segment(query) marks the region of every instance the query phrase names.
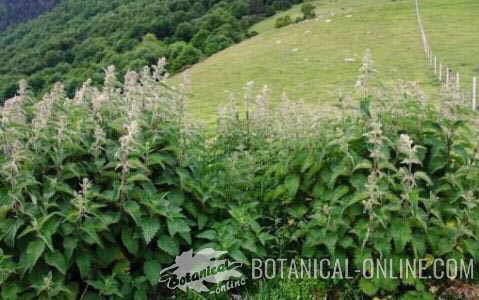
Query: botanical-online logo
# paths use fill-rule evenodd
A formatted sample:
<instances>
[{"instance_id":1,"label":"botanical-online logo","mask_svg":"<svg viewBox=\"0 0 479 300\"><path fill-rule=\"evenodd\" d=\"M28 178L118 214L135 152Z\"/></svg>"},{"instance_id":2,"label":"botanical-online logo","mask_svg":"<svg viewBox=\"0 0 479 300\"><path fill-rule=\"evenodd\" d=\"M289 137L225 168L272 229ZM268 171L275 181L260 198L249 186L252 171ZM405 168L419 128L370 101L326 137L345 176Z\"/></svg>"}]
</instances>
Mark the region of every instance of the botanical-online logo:
<instances>
[{"instance_id":1,"label":"botanical-online logo","mask_svg":"<svg viewBox=\"0 0 479 300\"><path fill-rule=\"evenodd\" d=\"M238 262L232 262L227 259L219 259L228 252L222 251L217 251L210 248L206 248L194 254L192 250L187 251L176 257L175 264L167 268L161 270L160 282L165 282L168 288L173 289L178 288L183 291L190 289L200 292L210 292L209 288L205 284L205 282L218 284L231 278L239 278L243 276L237 269L243 265Z\"/></svg>"}]
</instances>

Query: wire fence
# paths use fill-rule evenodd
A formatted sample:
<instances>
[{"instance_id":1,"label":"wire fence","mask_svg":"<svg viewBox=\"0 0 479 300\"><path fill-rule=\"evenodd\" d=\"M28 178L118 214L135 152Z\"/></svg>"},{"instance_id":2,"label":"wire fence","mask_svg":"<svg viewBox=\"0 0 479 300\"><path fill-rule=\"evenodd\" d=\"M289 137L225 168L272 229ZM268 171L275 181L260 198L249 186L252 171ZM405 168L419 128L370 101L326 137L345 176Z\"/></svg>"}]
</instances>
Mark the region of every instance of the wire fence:
<instances>
[{"instance_id":1,"label":"wire fence","mask_svg":"<svg viewBox=\"0 0 479 300\"><path fill-rule=\"evenodd\" d=\"M446 64L440 61L436 55L433 52L428 40L423 24L420 12L419 0L415 0L417 20L427 63L431 66L434 71L434 73L443 85L456 88L460 93L465 103L466 102L470 101L471 109L476 110L477 108L477 77L467 78L462 77L460 73L455 71ZM469 79L472 83L471 88L465 88L468 84L465 84Z\"/></svg>"}]
</instances>

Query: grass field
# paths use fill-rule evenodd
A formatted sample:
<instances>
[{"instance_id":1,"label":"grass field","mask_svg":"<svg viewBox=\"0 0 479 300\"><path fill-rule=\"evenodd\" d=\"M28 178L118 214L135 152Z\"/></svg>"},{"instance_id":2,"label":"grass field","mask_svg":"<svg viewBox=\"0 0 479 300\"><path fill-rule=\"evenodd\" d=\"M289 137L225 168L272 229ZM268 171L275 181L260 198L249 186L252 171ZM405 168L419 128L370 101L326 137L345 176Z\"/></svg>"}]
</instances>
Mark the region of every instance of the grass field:
<instances>
[{"instance_id":1,"label":"grass field","mask_svg":"<svg viewBox=\"0 0 479 300\"><path fill-rule=\"evenodd\" d=\"M446 64L454 70L461 73L463 77L462 83L467 89L471 88L472 76L479 76L479 2L475 0L421 0L421 13L425 29L428 36L430 45L440 61Z\"/></svg>"},{"instance_id":2,"label":"grass field","mask_svg":"<svg viewBox=\"0 0 479 300\"><path fill-rule=\"evenodd\" d=\"M336 91L341 88L350 89L354 86L363 54L367 48L371 48L379 78L385 82L398 79L417 81L426 88L432 90L435 80L429 68L427 68L417 27L413 1L367 0L362 1L350 0L340 0L335 2L321 2L317 9L318 17L314 20L278 29L274 29L275 16L255 26L253 30L259 31L259 35L223 51L192 67L189 72L193 87L192 98L189 109L195 117L208 121L213 121L218 109L228 101L228 96L231 91L241 98L245 83L254 79L258 88L265 84L269 85L273 99L278 99L281 93L285 92L294 100L302 99L311 104L330 103L336 99ZM295 7L283 14L297 15L300 7Z\"/></svg>"}]
</instances>

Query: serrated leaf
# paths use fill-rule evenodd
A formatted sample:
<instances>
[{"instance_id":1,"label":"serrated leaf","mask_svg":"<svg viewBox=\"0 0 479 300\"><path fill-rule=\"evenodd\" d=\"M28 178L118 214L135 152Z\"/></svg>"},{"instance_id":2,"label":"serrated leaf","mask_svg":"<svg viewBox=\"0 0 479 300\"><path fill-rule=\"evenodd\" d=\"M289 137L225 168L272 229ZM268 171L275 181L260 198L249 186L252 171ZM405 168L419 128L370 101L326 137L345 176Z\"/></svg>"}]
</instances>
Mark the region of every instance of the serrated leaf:
<instances>
[{"instance_id":1,"label":"serrated leaf","mask_svg":"<svg viewBox=\"0 0 479 300\"><path fill-rule=\"evenodd\" d=\"M1 299L10 300L15 300L19 299L18 296L18 295L21 291L20 287L15 283L12 282L7 285L2 286L1 293Z\"/></svg>"},{"instance_id":2,"label":"serrated leaf","mask_svg":"<svg viewBox=\"0 0 479 300\"><path fill-rule=\"evenodd\" d=\"M295 196L298 190L300 183L300 178L299 176L295 174L296 175L290 175L286 178L285 183L285 184L288 194L289 197L292 198Z\"/></svg>"},{"instance_id":3,"label":"serrated leaf","mask_svg":"<svg viewBox=\"0 0 479 300\"><path fill-rule=\"evenodd\" d=\"M395 249L396 249L398 253L401 253L408 242L411 240L412 236L412 232L407 221L408 220L397 220L392 223L391 228L391 234L393 239L395 243Z\"/></svg>"},{"instance_id":4,"label":"serrated leaf","mask_svg":"<svg viewBox=\"0 0 479 300\"><path fill-rule=\"evenodd\" d=\"M335 253L335 246L338 239L338 238L337 234L331 233L325 233L323 236L322 243L324 243L328 249L331 255L334 255Z\"/></svg>"},{"instance_id":5,"label":"serrated leaf","mask_svg":"<svg viewBox=\"0 0 479 300\"><path fill-rule=\"evenodd\" d=\"M145 261L143 268L144 273L147 278L151 284L151 285L155 286L159 283L161 269L161 265L158 261L154 260L147 260L149 261Z\"/></svg>"},{"instance_id":6,"label":"serrated leaf","mask_svg":"<svg viewBox=\"0 0 479 300\"><path fill-rule=\"evenodd\" d=\"M338 186L340 187L335 188L334 193L333 191L331 202L333 203L339 200L344 196L350 191L349 187L345 185Z\"/></svg>"},{"instance_id":7,"label":"serrated leaf","mask_svg":"<svg viewBox=\"0 0 479 300\"><path fill-rule=\"evenodd\" d=\"M183 232L188 232L191 230L190 229L188 225L184 220L179 218L174 218L176 219L168 219L167 223L170 236L174 236L176 233Z\"/></svg>"},{"instance_id":8,"label":"serrated leaf","mask_svg":"<svg viewBox=\"0 0 479 300\"><path fill-rule=\"evenodd\" d=\"M123 228L121 236L122 241L123 245L127 248L128 252L135 255L138 253L139 247L139 242L138 240L134 238L134 233L132 229L130 228Z\"/></svg>"},{"instance_id":9,"label":"serrated leaf","mask_svg":"<svg viewBox=\"0 0 479 300\"><path fill-rule=\"evenodd\" d=\"M81 277L83 278L87 278L89 273L91 269L91 258L90 254L85 251L80 251L78 255L75 260L77 266L80 272Z\"/></svg>"},{"instance_id":10,"label":"serrated leaf","mask_svg":"<svg viewBox=\"0 0 479 300\"><path fill-rule=\"evenodd\" d=\"M86 233L88 238L92 239L90 240L84 238L85 241L89 243L95 243L101 247L103 246L103 245L100 238L97 233L97 229L94 223L84 223L83 226L80 227L80 230Z\"/></svg>"},{"instance_id":11,"label":"serrated leaf","mask_svg":"<svg viewBox=\"0 0 479 300\"><path fill-rule=\"evenodd\" d=\"M156 234L160 228L160 223L159 219L155 218L147 217L149 218L144 218L140 221L140 225L142 229L143 233L144 241L145 239L146 244L149 244Z\"/></svg>"},{"instance_id":12,"label":"serrated leaf","mask_svg":"<svg viewBox=\"0 0 479 300\"><path fill-rule=\"evenodd\" d=\"M45 242L41 240L37 240L35 241L31 241L28 245L26 250L22 255L20 264L25 271L28 271L32 269L35 265L43 253L45 249Z\"/></svg>"},{"instance_id":13,"label":"serrated leaf","mask_svg":"<svg viewBox=\"0 0 479 300\"><path fill-rule=\"evenodd\" d=\"M70 237L65 237L63 243L63 247L65 250L65 256L67 260L70 260L71 256L72 258L73 253L77 246L78 242L76 238Z\"/></svg>"},{"instance_id":14,"label":"serrated leaf","mask_svg":"<svg viewBox=\"0 0 479 300\"><path fill-rule=\"evenodd\" d=\"M58 251L54 251L56 252L50 252L45 255L45 262L49 265L53 266L54 267L63 274L66 274L67 270L67 262L64 256Z\"/></svg>"},{"instance_id":15,"label":"serrated leaf","mask_svg":"<svg viewBox=\"0 0 479 300\"><path fill-rule=\"evenodd\" d=\"M180 250L179 245L177 240L165 234L160 236L157 242L158 247L165 252L174 257L178 255Z\"/></svg>"},{"instance_id":16,"label":"serrated leaf","mask_svg":"<svg viewBox=\"0 0 479 300\"><path fill-rule=\"evenodd\" d=\"M130 215L137 224L141 218L141 209L138 203L134 201L127 201L126 203L125 201L124 207L125 211Z\"/></svg>"},{"instance_id":17,"label":"serrated leaf","mask_svg":"<svg viewBox=\"0 0 479 300\"><path fill-rule=\"evenodd\" d=\"M478 259L479 255L479 242L475 240L464 240L464 243L466 251L475 259Z\"/></svg>"},{"instance_id":18,"label":"serrated leaf","mask_svg":"<svg viewBox=\"0 0 479 300\"><path fill-rule=\"evenodd\" d=\"M141 182L150 182L150 179L143 174L139 173L141 174L136 174L132 176L128 177L127 183Z\"/></svg>"},{"instance_id":19,"label":"serrated leaf","mask_svg":"<svg viewBox=\"0 0 479 300\"><path fill-rule=\"evenodd\" d=\"M200 238L208 240L216 240L216 235L217 237L216 231L212 230L207 230L201 233L196 236L198 238Z\"/></svg>"},{"instance_id":20,"label":"serrated leaf","mask_svg":"<svg viewBox=\"0 0 479 300\"><path fill-rule=\"evenodd\" d=\"M353 171L356 171L362 169L371 169L372 167L372 162L366 159L362 159L358 164L356 164Z\"/></svg>"},{"instance_id":21,"label":"serrated leaf","mask_svg":"<svg viewBox=\"0 0 479 300\"><path fill-rule=\"evenodd\" d=\"M418 171L414 173L414 177L417 179L421 179L426 182L429 186L432 186L433 184L432 180L430 178L426 173L421 171Z\"/></svg>"},{"instance_id":22,"label":"serrated leaf","mask_svg":"<svg viewBox=\"0 0 479 300\"><path fill-rule=\"evenodd\" d=\"M414 235L411 241L414 253L417 258L420 258L424 256L426 252L426 246L425 237L421 234L414 234Z\"/></svg>"},{"instance_id":23,"label":"serrated leaf","mask_svg":"<svg viewBox=\"0 0 479 300\"><path fill-rule=\"evenodd\" d=\"M373 281L363 278L361 278L359 284L359 286L360 290L369 296L373 296L377 293L378 289L379 288L375 285Z\"/></svg>"}]
</instances>

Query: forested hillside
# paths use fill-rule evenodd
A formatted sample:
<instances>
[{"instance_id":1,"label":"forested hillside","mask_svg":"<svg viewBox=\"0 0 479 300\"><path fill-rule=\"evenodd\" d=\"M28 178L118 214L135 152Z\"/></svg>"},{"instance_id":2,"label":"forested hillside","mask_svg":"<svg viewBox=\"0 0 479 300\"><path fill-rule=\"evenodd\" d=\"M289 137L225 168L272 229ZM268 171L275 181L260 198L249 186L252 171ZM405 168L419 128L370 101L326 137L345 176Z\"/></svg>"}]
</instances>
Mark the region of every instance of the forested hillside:
<instances>
[{"instance_id":1,"label":"forested hillside","mask_svg":"<svg viewBox=\"0 0 479 300\"><path fill-rule=\"evenodd\" d=\"M59 1L57 0L0 0L0 31L4 30L8 26L14 24L33 18L50 9Z\"/></svg>"},{"instance_id":2,"label":"forested hillside","mask_svg":"<svg viewBox=\"0 0 479 300\"><path fill-rule=\"evenodd\" d=\"M154 63L160 57L167 56L169 63L168 68L169 72L176 72L202 59L250 36L248 30L250 26L265 17L272 15L275 11L285 9L302 0L265 1L261 0L138 0L133 1L121 0L102 1L90 0L63 0L50 12L30 22L16 26L2 34L0 41L0 99L12 96L16 90L18 79L26 78L35 92L42 92L53 83L59 81L64 82L68 93L72 94L84 80L91 77L94 84L101 84L103 68L114 63L122 74L129 69L137 69L141 66Z\"/></svg>"}]
</instances>

